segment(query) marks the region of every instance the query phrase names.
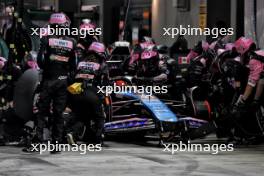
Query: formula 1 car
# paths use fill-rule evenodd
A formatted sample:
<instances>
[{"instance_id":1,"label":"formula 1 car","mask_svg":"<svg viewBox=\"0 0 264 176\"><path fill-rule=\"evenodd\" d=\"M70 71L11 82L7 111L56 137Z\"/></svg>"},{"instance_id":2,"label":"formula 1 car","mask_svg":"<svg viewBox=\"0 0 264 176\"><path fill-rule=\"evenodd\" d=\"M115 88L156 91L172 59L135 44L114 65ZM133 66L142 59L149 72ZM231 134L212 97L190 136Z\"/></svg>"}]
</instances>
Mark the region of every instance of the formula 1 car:
<instances>
[{"instance_id":1,"label":"formula 1 car","mask_svg":"<svg viewBox=\"0 0 264 176\"><path fill-rule=\"evenodd\" d=\"M204 136L214 130L214 126L210 119L211 114L210 110L210 106L207 101L195 101L193 98L196 91L194 87L185 101L165 100L160 99L155 95L148 95L144 93L124 92L116 93L107 98L110 109L108 109L108 116L107 123L105 123L105 135L108 136L114 135L135 134L142 136L149 134L153 134L159 137L160 144L166 141L172 141L179 140L188 141L188 140ZM117 85L132 85L131 77L118 77L113 79Z\"/></svg>"},{"instance_id":2,"label":"formula 1 car","mask_svg":"<svg viewBox=\"0 0 264 176\"><path fill-rule=\"evenodd\" d=\"M149 134L154 137L158 137L160 144L167 141L175 141L180 140L187 141L195 138L202 137L214 130L214 125L210 118L211 114L210 110L210 106L207 101L197 101L193 98L196 93L197 89L193 88L186 95L186 99L181 101L160 99L155 95L148 95L144 93L137 93L124 91L119 93L111 94L111 96L106 96L105 100L105 110L107 115L104 132L106 137L116 135L132 134L143 137ZM37 71L30 69L23 74L17 84L14 97L14 110L16 115L25 122L32 120L34 113L34 97L36 97L35 93L39 80ZM112 80L118 85L132 85L133 81L132 77L116 77ZM27 89L25 86L26 83Z\"/></svg>"}]
</instances>

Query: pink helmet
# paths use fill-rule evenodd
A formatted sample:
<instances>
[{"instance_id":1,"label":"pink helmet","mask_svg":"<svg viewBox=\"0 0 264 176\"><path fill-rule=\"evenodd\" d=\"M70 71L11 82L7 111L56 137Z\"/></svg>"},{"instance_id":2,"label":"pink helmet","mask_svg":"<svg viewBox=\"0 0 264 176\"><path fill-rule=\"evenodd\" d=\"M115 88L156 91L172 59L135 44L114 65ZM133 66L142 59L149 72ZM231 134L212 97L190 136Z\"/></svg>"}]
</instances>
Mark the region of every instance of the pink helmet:
<instances>
[{"instance_id":1,"label":"pink helmet","mask_svg":"<svg viewBox=\"0 0 264 176\"><path fill-rule=\"evenodd\" d=\"M222 49L218 49L217 52L218 57L220 55L226 51L228 50Z\"/></svg>"},{"instance_id":2,"label":"pink helmet","mask_svg":"<svg viewBox=\"0 0 264 176\"><path fill-rule=\"evenodd\" d=\"M156 45L152 42L147 41L145 42L140 43L141 48L144 49L150 49L154 47Z\"/></svg>"},{"instance_id":3,"label":"pink helmet","mask_svg":"<svg viewBox=\"0 0 264 176\"><path fill-rule=\"evenodd\" d=\"M231 43L227 43L226 45L225 43L225 50L229 50L230 51L234 49L235 48L235 44Z\"/></svg>"},{"instance_id":4,"label":"pink helmet","mask_svg":"<svg viewBox=\"0 0 264 176\"><path fill-rule=\"evenodd\" d=\"M24 61L27 66L28 67L32 69L36 69L38 70L39 68L37 62L37 52L33 51L30 51L29 53L24 56Z\"/></svg>"},{"instance_id":5,"label":"pink helmet","mask_svg":"<svg viewBox=\"0 0 264 176\"><path fill-rule=\"evenodd\" d=\"M235 47L238 53L240 53L242 55L246 53L250 48L251 47L256 44L254 42L252 39L244 37L240 37L234 44L235 44Z\"/></svg>"},{"instance_id":6,"label":"pink helmet","mask_svg":"<svg viewBox=\"0 0 264 176\"><path fill-rule=\"evenodd\" d=\"M205 41L202 41L202 47L203 51L207 51L210 47L209 43Z\"/></svg>"},{"instance_id":7,"label":"pink helmet","mask_svg":"<svg viewBox=\"0 0 264 176\"><path fill-rule=\"evenodd\" d=\"M141 59L143 60L150 59L158 55L158 52L153 50L146 50L142 52L141 55Z\"/></svg>"},{"instance_id":8,"label":"pink helmet","mask_svg":"<svg viewBox=\"0 0 264 176\"><path fill-rule=\"evenodd\" d=\"M106 49L104 45L105 44L103 44L99 42L93 42L88 49L88 51L92 52L92 51L96 53L105 53L105 49Z\"/></svg>"},{"instance_id":9,"label":"pink helmet","mask_svg":"<svg viewBox=\"0 0 264 176\"><path fill-rule=\"evenodd\" d=\"M50 16L49 23L52 24L56 24L61 25L67 27L69 27L71 23L71 22L69 18L66 14L62 13L54 13Z\"/></svg>"},{"instance_id":10,"label":"pink helmet","mask_svg":"<svg viewBox=\"0 0 264 176\"><path fill-rule=\"evenodd\" d=\"M211 49L215 49L217 42L218 41L215 41L211 43L209 47Z\"/></svg>"},{"instance_id":11,"label":"pink helmet","mask_svg":"<svg viewBox=\"0 0 264 176\"><path fill-rule=\"evenodd\" d=\"M88 53L94 53L100 57L100 58L104 60L104 58L105 60L107 56L106 55L106 49L104 44L99 42L93 42L89 47L88 49Z\"/></svg>"},{"instance_id":12,"label":"pink helmet","mask_svg":"<svg viewBox=\"0 0 264 176\"><path fill-rule=\"evenodd\" d=\"M92 23L84 23L80 25L80 29L87 29L87 30L91 29L95 29L96 27L96 25Z\"/></svg>"},{"instance_id":13,"label":"pink helmet","mask_svg":"<svg viewBox=\"0 0 264 176\"><path fill-rule=\"evenodd\" d=\"M0 57L0 68L3 68L5 65L7 61L8 60L3 57Z\"/></svg>"}]
</instances>

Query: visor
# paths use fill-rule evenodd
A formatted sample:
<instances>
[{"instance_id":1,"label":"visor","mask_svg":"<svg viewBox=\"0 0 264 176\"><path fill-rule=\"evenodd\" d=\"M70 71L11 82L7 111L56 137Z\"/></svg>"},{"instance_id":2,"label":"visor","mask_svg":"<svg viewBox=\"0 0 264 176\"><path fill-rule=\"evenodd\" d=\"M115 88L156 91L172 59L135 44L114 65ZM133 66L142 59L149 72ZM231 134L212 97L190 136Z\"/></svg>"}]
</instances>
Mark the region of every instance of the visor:
<instances>
[{"instance_id":1,"label":"visor","mask_svg":"<svg viewBox=\"0 0 264 176\"><path fill-rule=\"evenodd\" d=\"M209 45L208 42L204 41L202 41L202 47L204 51L207 51L209 49Z\"/></svg>"}]
</instances>

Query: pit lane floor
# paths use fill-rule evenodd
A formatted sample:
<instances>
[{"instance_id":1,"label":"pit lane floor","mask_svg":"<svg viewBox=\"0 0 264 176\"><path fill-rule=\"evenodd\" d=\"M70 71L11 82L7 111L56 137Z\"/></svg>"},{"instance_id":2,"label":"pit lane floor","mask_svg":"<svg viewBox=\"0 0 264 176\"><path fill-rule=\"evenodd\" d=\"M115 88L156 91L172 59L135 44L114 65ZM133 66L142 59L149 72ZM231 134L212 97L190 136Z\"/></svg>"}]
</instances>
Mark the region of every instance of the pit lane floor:
<instances>
[{"instance_id":1,"label":"pit lane floor","mask_svg":"<svg viewBox=\"0 0 264 176\"><path fill-rule=\"evenodd\" d=\"M63 152L60 154L49 154L48 152L41 155L36 153L32 154L26 154L21 151L21 148L8 146L0 147L0 175L21 176L40 176L45 175L54 176L81 175L87 176L88 175L94 176L111 175L117 176L134 175L140 176L159 175L165 176L166 175L192 175L199 176L212 175L216 176L221 175L226 175L230 176L235 175L245 176L254 175L263 175L264 171L264 145L237 148L232 152L222 152L216 155L213 155L207 152L177 152L173 155L162 151L164 149L151 145L134 144L106 141L106 147L100 152L89 152L85 155L81 155L77 152ZM198 143L218 143L214 136L210 136L202 140L194 141Z\"/></svg>"}]
</instances>

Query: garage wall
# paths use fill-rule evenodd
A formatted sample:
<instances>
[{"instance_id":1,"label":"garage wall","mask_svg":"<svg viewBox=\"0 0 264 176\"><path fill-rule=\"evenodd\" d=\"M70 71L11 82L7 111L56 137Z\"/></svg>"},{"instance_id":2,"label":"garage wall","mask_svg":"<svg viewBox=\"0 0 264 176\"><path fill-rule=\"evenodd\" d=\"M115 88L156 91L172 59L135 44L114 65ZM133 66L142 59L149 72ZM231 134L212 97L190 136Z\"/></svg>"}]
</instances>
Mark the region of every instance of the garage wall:
<instances>
[{"instance_id":1,"label":"garage wall","mask_svg":"<svg viewBox=\"0 0 264 176\"><path fill-rule=\"evenodd\" d=\"M179 11L176 7L173 7L173 0L153 0L152 5L152 36L157 42L158 43L162 43L166 44L170 46L175 42L176 38L172 39L173 38L163 36L164 30L163 32L163 27L177 27L181 24L184 26L190 25L193 27L198 27L199 17L199 7L200 1L198 0L190 0L190 11L184 12ZM185 36L188 42L189 47L193 47L194 45L198 40L205 39L205 37L201 36Z\"/></svg>"},{"instance_id":2,"label":"garage wall","mask_svg":"<svg viewBox=\"0 0 264 176\"><path fill-rule=\"evenodd\" d=\"M244 21L245 35L246 37L251 38L256 42L256 35L255 30L256 32L255 26L254 9L254 0L247 1L247 0L245 2L244 17Z\"/></svg>"},{"instance_id":3,"label":"garage wall","mask_svg":"<svg viewBox=\"0 0 264 176\"><path fill-rule=\"evenodd\" d=\"M255 42L257 43L258 47L264 49L264 20L263 22L264 16L264 1L262 0L258 0L254 1L254 0L249 1L245 0L244 9L244 29L245 27L244 35L247 37L254 39ZM254 2L256 2L256 11L254 8ZM256 16L256 20L255 18Z\"/></svg>"},{"instance_id":4,"label":"garage wall","mask_svg":"<svg viewBox=\"0 0 264 176\"><path fill-rule=\"evenodd\" d=\"M257 0L257 11L256 15L257 21L257 32L256 30L257 38L258 46L263 49L264 49L264 20L263 22L264 16L264 1L262 0Z\"/></svg>"}]
</instances>

